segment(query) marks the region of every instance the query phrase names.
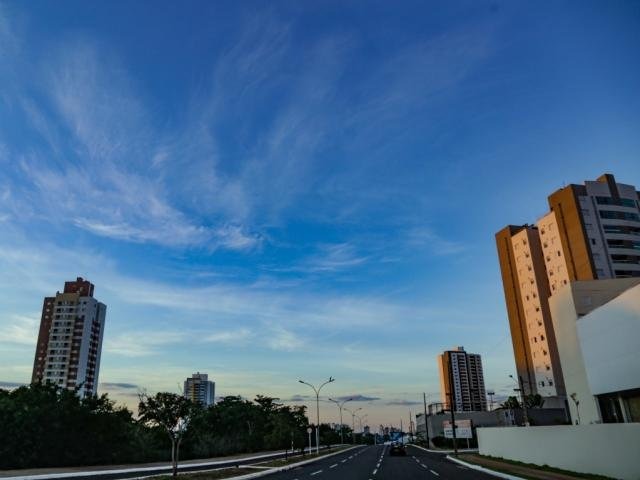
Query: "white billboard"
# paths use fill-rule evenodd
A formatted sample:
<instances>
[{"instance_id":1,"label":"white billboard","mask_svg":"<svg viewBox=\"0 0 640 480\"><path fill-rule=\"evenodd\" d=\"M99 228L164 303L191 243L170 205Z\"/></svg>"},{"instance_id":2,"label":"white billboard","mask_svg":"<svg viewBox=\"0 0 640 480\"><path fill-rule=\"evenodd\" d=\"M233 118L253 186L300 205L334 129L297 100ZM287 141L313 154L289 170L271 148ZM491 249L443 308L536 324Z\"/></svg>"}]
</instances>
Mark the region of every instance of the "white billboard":
<instances>
[{"instance_id":1,"label":"white billboard","mask_svg":"<svg viewBox=\"0 0 640 480\"><path fill-rule=\"evenodd\" d=\"M456 438L473 438L473 434L472 429L471 420L455 420L456 430ZM446 419L443 423L443 427L445 438L453 438L453 430L451 427L451 422Z\"/></svg>"}]
</instances>

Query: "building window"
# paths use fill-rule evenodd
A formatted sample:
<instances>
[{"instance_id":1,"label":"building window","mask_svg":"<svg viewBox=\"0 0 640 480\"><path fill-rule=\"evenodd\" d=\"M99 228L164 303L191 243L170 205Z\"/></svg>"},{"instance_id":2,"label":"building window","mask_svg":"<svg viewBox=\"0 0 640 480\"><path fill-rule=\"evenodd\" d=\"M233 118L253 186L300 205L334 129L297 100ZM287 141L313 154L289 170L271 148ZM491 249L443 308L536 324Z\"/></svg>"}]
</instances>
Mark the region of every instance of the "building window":
<instances>
[{"instance_id":1,"label":"building window","mask_svg":"<svg viewBox=\"0 0 640 480\"><path fill-rule=\"evenodd\" d=\"M589 239L591 240L591 244L594 245L596 245L596 239L594 238Z\"/></svg>"}]
</instances>

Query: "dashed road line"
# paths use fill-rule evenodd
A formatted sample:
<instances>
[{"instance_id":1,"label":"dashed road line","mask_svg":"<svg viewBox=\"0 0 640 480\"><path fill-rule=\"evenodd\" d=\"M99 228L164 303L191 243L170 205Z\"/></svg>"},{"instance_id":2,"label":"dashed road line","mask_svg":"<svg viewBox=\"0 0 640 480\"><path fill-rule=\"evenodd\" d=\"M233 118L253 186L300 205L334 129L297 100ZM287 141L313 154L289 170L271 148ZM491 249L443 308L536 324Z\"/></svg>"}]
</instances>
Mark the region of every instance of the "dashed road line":
<instances>
[{"instance_id":1,"label":"dashed road line","mask_svg":"<svg viewBox=\"0 0 640 480\"><path fill-rule=\"evenodd\" d=\"M332 468L331 469L336 467L339 465L337 463L332 465L328 468Z\"/></svg>"},{"instance_id":2,"label":"dashed road line","mask_svg":"<svg viewBox=\"0 0 640 480\"><path fill-rule=\"evenodd\" d=\"M323 472L323 470L319 470L319 471L314 472L310 474L310 476L314 476Z\"/></svg>"},{"instance_id":3,"label":"dashed road line","mask_svg":"<svg viewBox=\"0 0 640 480\"><path fill-rule=\"evenodd\" d=\"M373 475L377 475L376 474L378 470L377 468L373 470Z\"/></svg>"},{"instance_id":4,"label":"dashed road line","mask_svg":"<svg viewBox=\"0 0 640 480\"><path fill-rule=\"evenodd\" d=\"M437 476L439 476L439 473L435 472L437 471L431 470L430 471L431 473Z\"/></svg>"}]
</instances>

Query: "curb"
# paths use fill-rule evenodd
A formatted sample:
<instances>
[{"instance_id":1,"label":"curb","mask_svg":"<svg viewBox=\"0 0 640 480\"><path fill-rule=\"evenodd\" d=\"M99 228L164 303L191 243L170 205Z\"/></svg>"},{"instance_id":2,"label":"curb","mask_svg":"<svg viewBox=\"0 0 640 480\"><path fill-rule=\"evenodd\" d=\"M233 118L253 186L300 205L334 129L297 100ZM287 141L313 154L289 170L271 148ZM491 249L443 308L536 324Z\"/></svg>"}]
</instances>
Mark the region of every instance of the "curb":
<instances>
[{"instance_id":1,"label":"curb","mask_svg":"<svg viewBox=\"0 0 640 480\"><path fill-rule=\"evenodd\" d=\"M247 480L285 471L318 461L327 458L361 447L361 445L358 445L325 455L281 467L275 467L253 473L233 477L229 477L224 480ZM201 470L190 472L178 472L178 475L190 474L210 471L225 470L224 469ZM166 473L152 475L132 478L131 480L139 480L151 478L162 475L166 475ZM236 467L228 467L232 469ZM241 464L239 468L243 467Z\"/></svg>"},{"instance_id":2,"label":"curb","mask_svg":"<svg viewBox=\"0 0 640 480\"><path fill-rule=\"evenodd\" d=\"M527 480L522 477L520 477L500 472L484 467L474 464L466 462L448 455L446 456L447 460L457 463L470 469L482 472L490 475L509 480Z\"/></svg>"},{"instance_id":3,"label":"curb","mask_svg":"<svg viewBox=\"0 0 640 480\"><path fill-rule=\"evenodd\" d=\"M428 449L414 444L410 444L408 445L425 451L430 453L443 454L447 454L454 453L454 451L452 450L440 450ZM460 449L459 448L458 453L476 453L480 450L476 449Z\"/></svg>"}]
</instances>

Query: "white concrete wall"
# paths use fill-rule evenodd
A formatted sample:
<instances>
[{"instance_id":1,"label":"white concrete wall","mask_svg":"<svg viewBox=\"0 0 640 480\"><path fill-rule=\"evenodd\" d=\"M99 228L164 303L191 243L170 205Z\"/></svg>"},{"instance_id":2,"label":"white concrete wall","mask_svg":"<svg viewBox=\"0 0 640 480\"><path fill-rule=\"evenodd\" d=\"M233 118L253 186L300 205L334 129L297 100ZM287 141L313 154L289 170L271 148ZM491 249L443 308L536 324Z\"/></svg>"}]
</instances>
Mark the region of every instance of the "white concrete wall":
<instances>
[{"instance_id":1,"label":"white concrete wall","mask_svg":"<svg viewBox=\"0 0 640 480\"><path fill-rule=\"evenodd\" d=\"M626 424L605 424L516 428L510 427L478 428L479 454L539 465L545 465L581 473L599 474L625 480L640 480L640 423L628 423Z\"/></svg>"},{"instance_id":2,"label":"white concrete wall","mask_svg":"<svg viewBox=\"0 0 640 480\"><path fill-rule=\"evenodd\" d=\"M574 283L550 298L549 303L554 328L567 396L574 394L579 402L580 416L580 424L601 423L601 418L599 409L596 399L593 395L589 386L583 355L577 332L577 317L573 294ZM569 397L568 402L572 424L578 420L578 412L575 402Z\"/></svg>"},{"instance_id":3,"label":"white concrete wall","mask_svg":"<svg viewBox=\"0 0 640 480\"><path fill-rule=\"evenodd\" d=\"M631 389L640 388L640 362L638 358L638 351L640 347L640 285L637 285L577 321L578 336L581 344L588 379L591 392L595 395Z\"/></svg>"}]
</instances>

